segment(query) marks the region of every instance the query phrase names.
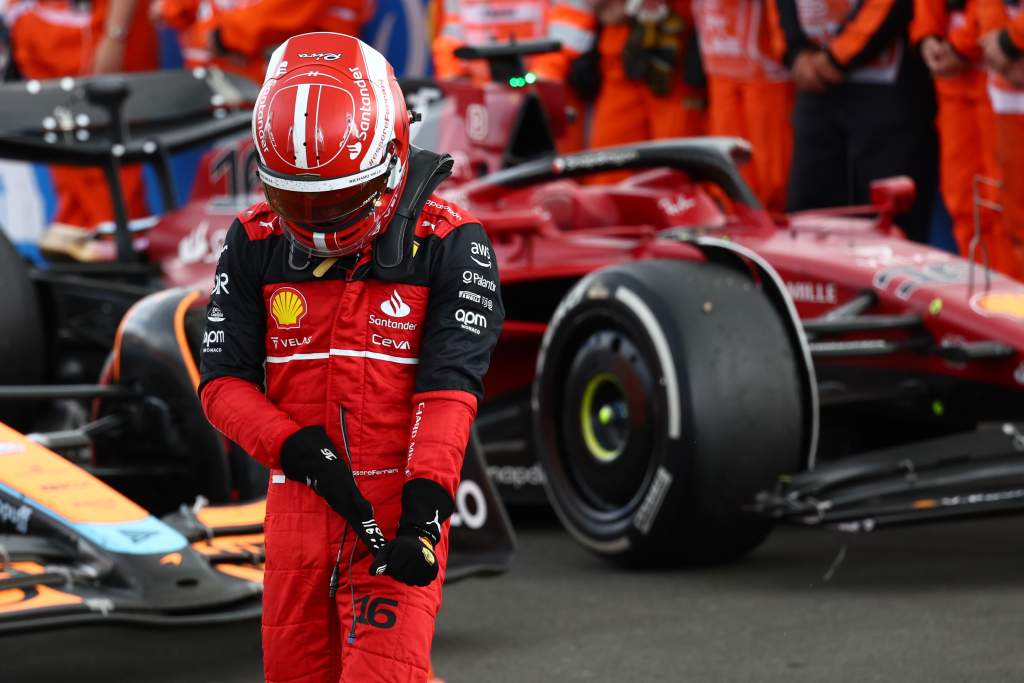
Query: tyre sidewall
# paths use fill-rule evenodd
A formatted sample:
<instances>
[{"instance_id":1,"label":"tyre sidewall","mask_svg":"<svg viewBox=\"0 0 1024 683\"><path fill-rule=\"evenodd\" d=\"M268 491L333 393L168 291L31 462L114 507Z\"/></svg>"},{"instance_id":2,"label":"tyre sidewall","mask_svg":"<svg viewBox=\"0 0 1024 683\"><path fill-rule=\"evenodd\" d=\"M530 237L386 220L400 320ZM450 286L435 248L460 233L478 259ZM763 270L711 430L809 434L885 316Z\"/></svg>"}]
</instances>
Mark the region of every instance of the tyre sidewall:
<instances>
[{"instance_id":1,"label":"tyre sidewall","mask_svg":"<svg viewBox=\"0 0 1024 683\"><path fill-rule=\"evenodd\" d=\"M665 320L669 314L658 306L647 286L627 271L611 269L589 275L568 294L556 312L541 350L534 396L534 406L560 404L559 393L563 390L574 348L585 339L595 324L609 323L626 333L641 352L654 375L665 379L655 396L650 397L655 433L652 444L651 461L637 504L626 514L609 517L596 516L581 507L573 497L562 495L566 488L573 485L566 480L565 466L558 457L558 437L552 433L559 417L534 413L539 458L544 469L549 499L564 524L582 544L602 554L615 556L634 551L658 531L662 520L678 517L679 496L672 495L672 487L689 480L692 461L676 456L683 447L683 435L690 433L691 415L687 401L679 401L679 438L670 438L665 431L669 416L668 382L680 383L679 373L686 370L678 367L671 380L651 338L650 317L640 318L635 310L614 295L624 289L644 301L654 320ZM660 334L673 349L678 341L667 337L668 331L658 324ZM567 367L545 369L548 359L557 359Z\"/></svg>"},{"instance_id":2,"label":"tyre sidewall","mask_svg":"<svg viewBox=\"0 0 1024 683\"><path fill-rule=\"evenodd\" d=\"M557 308L541 348L534 390L534 426L539 460L545 469L549 498L562 521L581 543L602 555L646 562L717 562L743 554L763 540L772 525L741 510L759 490L772 486L779 476L799 467L803 412L796 356L780 319L763 294L744 273L719 265L685 261L646 261L600 270L582 279ZM595 520L568 491L554 427L558 419L547 413L560 409L559 398L583 320L602 315L621 324L663 381L651 402L661 416L652 444L651 466L636 507L622 519ZM760 432L767 432L765 445L756 443ZM678 422L670 424L673 407Z\"/></svg>"}]
</instances>

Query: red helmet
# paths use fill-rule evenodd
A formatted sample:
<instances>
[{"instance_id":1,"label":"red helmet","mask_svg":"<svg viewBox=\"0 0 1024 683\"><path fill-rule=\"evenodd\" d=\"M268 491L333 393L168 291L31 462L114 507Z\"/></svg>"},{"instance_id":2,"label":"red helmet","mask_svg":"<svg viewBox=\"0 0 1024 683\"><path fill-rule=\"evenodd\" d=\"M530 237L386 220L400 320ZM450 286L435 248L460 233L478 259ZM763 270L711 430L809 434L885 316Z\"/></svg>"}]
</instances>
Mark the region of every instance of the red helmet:
<instances>
[{"instance_id":1,"label":"red helmet","mask_svg":"<svg viewBox=\"0 0 1024 683\"><path fill-rule=\"evenodd\" d=\"M337 33L318 32L299 35L287 40L273 52L253 113L253 136L259 156L258 170L269 206L280 216L287 235L309 254L328 258L362 251L387 224L395 211L405 183L409 148L409 117L401 90L391 66L380 53L356 37Z\"/></svg>"}]
</instances>

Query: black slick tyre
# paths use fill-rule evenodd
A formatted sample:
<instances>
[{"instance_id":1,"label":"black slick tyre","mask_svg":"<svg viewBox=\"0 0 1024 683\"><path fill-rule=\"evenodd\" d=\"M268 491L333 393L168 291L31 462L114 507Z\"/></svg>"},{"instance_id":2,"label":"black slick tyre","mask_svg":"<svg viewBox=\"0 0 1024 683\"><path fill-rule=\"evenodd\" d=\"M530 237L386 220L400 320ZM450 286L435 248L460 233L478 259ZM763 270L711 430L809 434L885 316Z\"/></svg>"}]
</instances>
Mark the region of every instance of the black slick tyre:
<instances>
[{"instance_id":1,"label":"black slick tyre","mask_svg":"<svg viewBox=\"0 0 1024 683\"><path fill-rule=\"evenodd\" d=\"M596 553L634 565L674 565L728 561L748 553L768 536L772 524L745 511L758 491L773 487L779 476L799 469L807 419L800 357L777 310L752 278L733 268L705 262L664 260L633 263L597 271L584 278L567 294L554 315L539 353L533 400L535 441L551 504L574 538Z\"/></svg>"},{"instance_id":2,"label":"black slick tyre","mask_svg":"<svg viewBox=\"0 0 1024 683\"><path fill-rule=\"evenodd\" d=\"M3 321L4 334L0 334L0 385L39 384L45 380L45 366L47 345L37 291L29 275L26 262L0 229L0 317ZM17 428L26 430L31 428L30 418L35 408L33 404L9 402L0 402L0 420Z\"/></svg>"}]
</instances>

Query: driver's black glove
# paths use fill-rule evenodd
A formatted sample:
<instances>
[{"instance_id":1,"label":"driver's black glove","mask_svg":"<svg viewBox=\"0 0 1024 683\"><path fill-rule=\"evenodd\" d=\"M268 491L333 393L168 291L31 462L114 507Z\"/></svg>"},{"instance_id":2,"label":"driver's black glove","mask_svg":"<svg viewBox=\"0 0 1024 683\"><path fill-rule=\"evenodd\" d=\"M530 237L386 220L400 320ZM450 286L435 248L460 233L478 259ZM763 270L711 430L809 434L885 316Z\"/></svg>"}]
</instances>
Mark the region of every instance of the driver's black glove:
<instances>
[{"instance_id":1,"label":"driver's black glove","mask_svg":"<svg viewBox=\"0 0 1024 683\"><path fill-rule=\"evenodd\" d=\"M446 490L437 483L427 479L417 478L409 481L404 485L402 493L402 514L396 538L385 545L370 567L370 573L376 575L387 575L402 583L413 586L427 586L437 578L439 567L434 547L441 541L443 525L454 511L454 502Z\"/></svg>"},{"instance_id":2,"label":"driver's black glove","mask_svg":"<svg viewBox=\"0 0 1024 683\"><path fill-rule=\"evenodd\" d=\"M287 478L307 484L327 502L329 506L347 521L375 556L384 546L385 540L375 519L372 506L360 493L349 467L341 458L323 428L315 425L301 429L286 440L281 449L280 460L281 468Z\"/></svg>"}]
</instances>

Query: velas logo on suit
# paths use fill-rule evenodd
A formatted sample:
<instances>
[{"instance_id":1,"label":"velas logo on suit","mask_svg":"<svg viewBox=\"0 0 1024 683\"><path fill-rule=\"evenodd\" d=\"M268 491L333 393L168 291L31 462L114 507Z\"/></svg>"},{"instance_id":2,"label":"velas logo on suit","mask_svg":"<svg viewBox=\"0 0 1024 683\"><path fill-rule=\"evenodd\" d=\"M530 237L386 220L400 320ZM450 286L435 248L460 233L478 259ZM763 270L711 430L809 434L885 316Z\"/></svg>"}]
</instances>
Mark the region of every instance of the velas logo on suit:
<instances>
[{"instance_id":1,"label":"velas logo on suit","mask_svg":"<svg viewBox=\"0 0 1024 683\"><path fill-rule=\"evenodd\" d=\"M307 314L307 303L302 293L293 287L284 287L276 290L272 295L270 301L270 313L278 328L283 330L300 328L302 318Z\"/></svg>"},{"instance_id":2,"label":"velas logo on suit","mask_svg":"<svg viewBox=\"0 0 1024 683\"><path fill-rule=\"evenodd\" d=\"M394 318L402 318L407 316L411 311L410 307L406 304L397 291L396 289L388 299L381 303L380 310L385 314Z\"/></svg>"}]
</instances>

